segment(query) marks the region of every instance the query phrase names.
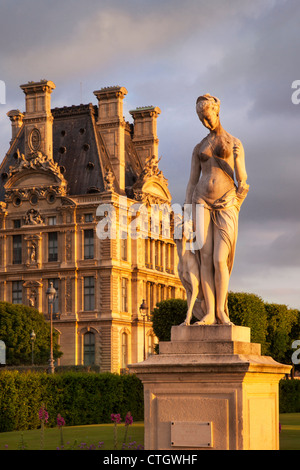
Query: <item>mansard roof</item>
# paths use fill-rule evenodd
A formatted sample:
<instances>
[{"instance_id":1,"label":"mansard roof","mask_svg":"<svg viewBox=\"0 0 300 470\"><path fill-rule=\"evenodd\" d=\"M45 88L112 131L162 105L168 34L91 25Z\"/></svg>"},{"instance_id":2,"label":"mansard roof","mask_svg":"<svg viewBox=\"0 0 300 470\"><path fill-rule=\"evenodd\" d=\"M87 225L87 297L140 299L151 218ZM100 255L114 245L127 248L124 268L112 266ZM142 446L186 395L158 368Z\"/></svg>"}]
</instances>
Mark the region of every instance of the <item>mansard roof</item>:
<instances>
[{"instance_id":1,"label":"mansard roof","mask_svg":"<svg viewBox=\"0 0 300 470\"><path fill-rule=\"evenodd\" d=\"M57 108L52 109L53 121L53 159L60 166L64 176L68 183L69 195L78 195L104 191L104 176L106 167L111 167L109 156L102 138L96 124L98 110L97 106L91 104ZM128 130L125 136L125 151L126 155L125 182L126 187L130 187L134 184L142 170L142 166L131 140L131 126L127 123ZM3 184L11 166L15 166L17 155L17 149L21 154L25 153L24 132L21 128L18 136L12 144L3 161L0 168L1 173L0 198L3 202L5 192Z\"/></svg>"},{"instance_id":2,"label":"mansard roof","mask_svg":"<svg viewBox=\"0 0 300 470\"><path fill-rule=\"evenodd\" d=\"M50 158L57 164L67 184L67 195L74 196L95 193L101 193L107 190L106 177L108 173L113 174L113 188L115 192L136 199L142 200L145 184L145 177L157 177L156 164L152 169L153 158L157 160L153 155L157 150L157 143L155 117L150 117L149 111L156 110L159 115L160 109L151 107L139 108L130 112L134 118L135 124L117 120L115 115L108 114L107 121L103 121L103 108L108 109L107 100L108 90L112 105L109 109L115 109L114 95L121 87L114 87L95 92L99 102L97 107L91 103L56 108L45 110L44 105L39 109L40 115L35 112L30 101L31 97L27 89L26 100L26 110L24 114L17 110L10 111L8 115L12 122L13 134L9 149L0 166L0 201L5 201L5 184L10 181L11 167L17 167L21 157L28 157L28 133L32 127L32 123L38 122L39 117L53 120L52 132L53 138ZM124 127L125 174L125 189L123 180L121 189L118 178L114 171L114 163L104 134L109 125L112 129L115 124ZM167 187L167 180L161 175L154 185L153 197L171 200ZM19 120L20 125L16 126L13 121ZM162 191L155 189L157 184L161 187ZM147 192L151 193L151 188L148 184ZM43 82L34 84L29 86L45 84ZM45 146L44 153L46 157L47 151Z\"/></svg>"}]
</instances>

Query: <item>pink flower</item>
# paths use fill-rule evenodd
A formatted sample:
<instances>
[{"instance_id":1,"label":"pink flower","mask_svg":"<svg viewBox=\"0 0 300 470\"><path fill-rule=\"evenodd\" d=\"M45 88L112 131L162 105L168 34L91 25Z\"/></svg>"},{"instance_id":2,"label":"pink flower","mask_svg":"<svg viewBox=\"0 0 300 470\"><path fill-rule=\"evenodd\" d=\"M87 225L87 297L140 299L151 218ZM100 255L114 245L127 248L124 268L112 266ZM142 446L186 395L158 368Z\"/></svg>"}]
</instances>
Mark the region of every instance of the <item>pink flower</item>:
<instances>
[{"instance_id":1,"label":"pink flower","mask_svg":"<svg viewBox=\"0 0 300 470\"><path fill-rule=\"evenodd\" d=\"M111 420L117 424L121 422L121 418L120 414L111 414Z\"/></svg>"},{"instance_id":2,"label":"pink flower","mask_svg":"<svg viewBox=\"0 0 300 470\"><path fill-rule=\"evenodd\" d=\"M125 420L125 425L127 426L133 424L133 418L130 412L129 411L126 415Z\"/></svg>"},{"instance_id":3,"label":"pink flower","mask_svg":"<svg viewBox=\"0 0 300 470\"><path fill-rule=\"evenodd\" d=\"M59 414L57 416L57 426L60 428L65 425L65 421L63 417Z\"/></svg>"},{"instance_id":4,"label":"pink flower","mask_svg":"<svg viewBox=\"0 0 300 470\"><path fill-rule=\"evenodd\" d=\"M39 411L39 418L42 422L43 421L47 422L49 418L48 412L47 411L43 404Z\"/></svg>"}]
</instances>

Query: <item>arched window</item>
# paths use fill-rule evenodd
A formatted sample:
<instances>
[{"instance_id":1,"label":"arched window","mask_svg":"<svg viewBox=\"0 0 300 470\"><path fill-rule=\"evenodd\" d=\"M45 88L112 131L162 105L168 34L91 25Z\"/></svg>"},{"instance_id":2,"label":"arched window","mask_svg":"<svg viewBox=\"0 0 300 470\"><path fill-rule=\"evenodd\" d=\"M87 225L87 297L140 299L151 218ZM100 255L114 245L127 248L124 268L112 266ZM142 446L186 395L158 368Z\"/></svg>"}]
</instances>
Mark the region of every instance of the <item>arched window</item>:
<instances>
[{"instance_id":1,"label":"arched window","mask_svg":"<svg viewBox=\"0 0 300 470\"><path fill-rule=\"evenodd\" d=\"M91 365L95 363L95 334L91 332L87 332L84 336L84 365Z\"/></svg>"}]
</instances>

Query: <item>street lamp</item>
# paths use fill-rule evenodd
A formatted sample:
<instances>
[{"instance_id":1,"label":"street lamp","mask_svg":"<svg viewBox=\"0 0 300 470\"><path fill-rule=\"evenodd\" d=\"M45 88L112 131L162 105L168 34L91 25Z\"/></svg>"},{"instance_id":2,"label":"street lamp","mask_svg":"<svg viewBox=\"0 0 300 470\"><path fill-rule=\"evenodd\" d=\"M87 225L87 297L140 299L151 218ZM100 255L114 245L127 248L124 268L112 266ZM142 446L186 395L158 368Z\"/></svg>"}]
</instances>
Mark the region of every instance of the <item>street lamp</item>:
<instances>
[{"instance_id":1,"label":"street lamp","mask_svg":"<svg viewBox=\"0 0 300 470\"><path fill-rule=\"evenodd\" d=\"M147 310L148 308L146 303L144 299L141 304L139 309L141 314L143 318L143 354L144 362L146 358L146 354L145 337L145 319L147 315Z\"/></svg>"},{"instance_id":2,"label":"street lamp","mask_svg":"<svg viewBox=\"0 0 300 470\"><path fill-rule=\"evenodd\" d=\"M34 342L36 338L36 335L33 329L30 335L30 337L32 345L32 367L34 364Z\"/></svg>"},{"instance_id":3,"label":"street lamp","mask_svg":"<svg viewBox=\"0 0 300 470\"><path fill-rule=\"evenodd\" d=\"M54 373L54 369L53 348L53 337L52 339L53 333L53 305L56 295L56 291L54 287L53 286L53 282L50 282L50 286L47 290L46 293L48 300L49 305L50 303L50 355L49 362L48 373L52 374Z\"/></svg>"}]
</instances>

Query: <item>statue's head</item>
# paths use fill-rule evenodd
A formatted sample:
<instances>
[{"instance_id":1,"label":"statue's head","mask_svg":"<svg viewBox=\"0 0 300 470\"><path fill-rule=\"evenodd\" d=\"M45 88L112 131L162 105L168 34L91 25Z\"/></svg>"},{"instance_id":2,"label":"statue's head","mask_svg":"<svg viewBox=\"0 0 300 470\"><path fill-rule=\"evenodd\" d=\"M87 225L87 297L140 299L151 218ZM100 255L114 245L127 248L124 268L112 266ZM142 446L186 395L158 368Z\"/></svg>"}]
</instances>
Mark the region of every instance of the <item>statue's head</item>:
<instances>
[{"instance_id":1,"label":"statue's head","mask_svg":"<svg viewBox=\"0 0 300 470\"><path fill-rule=\"evenodd\" d=\"M198 115L199 119L200 119L204 126L211 130L215 129L219 123L219 119L220 101L218 98L214 97L209 94L204 94L206 95L199 96L196 102L196 111Z\"/></svg>"}]
</instances>

